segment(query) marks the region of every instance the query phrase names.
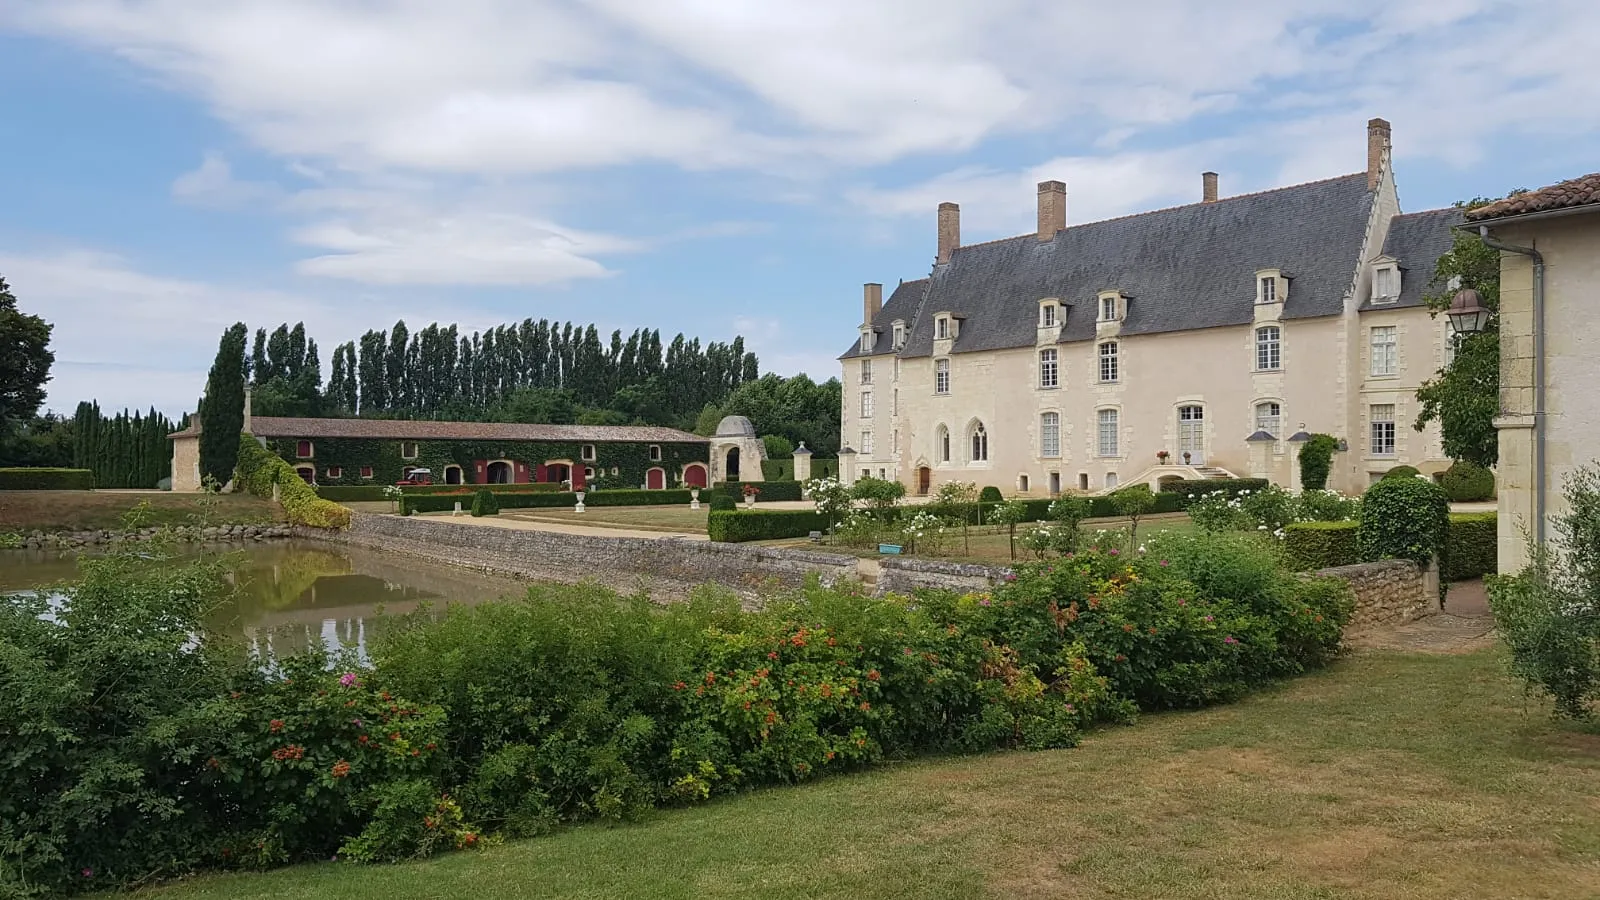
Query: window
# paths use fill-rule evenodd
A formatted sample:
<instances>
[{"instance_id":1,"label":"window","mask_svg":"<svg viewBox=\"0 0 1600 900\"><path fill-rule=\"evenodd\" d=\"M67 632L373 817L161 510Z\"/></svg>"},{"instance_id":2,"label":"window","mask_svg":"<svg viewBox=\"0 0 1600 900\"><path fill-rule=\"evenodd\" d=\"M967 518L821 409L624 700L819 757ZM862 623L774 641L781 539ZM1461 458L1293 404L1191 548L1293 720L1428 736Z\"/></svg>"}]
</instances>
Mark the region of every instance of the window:
<instances>
[{"instance_id":1,"label":"window","mask_svg":"<svg viewBox=\"0 0 1600 900\"><path fill-rule=\"evenodd\" d=\"M1374 404L1369 407L1369 415L1371 431L1371 453L1375 456L1393 456L1396 452L1396 437L1395 406L1391 404Z\"/></svg>"},{"instance_id":2,"label":"window","mask_svg":"<svg viewBox=\"0 0 1600 900\"><path fill-rule=\"evenodd\" d=\"M1027 492L1029 489L1029 478L1027 474L1020 474L1018 477L1018 489L1022 492Z\"/></svg>"},{"instance_id":3,"label":"window","mask_svg":"<svg viewBox=\"0 0 1600 900\"><path fill-rule=\"evenodd\" d=\"M372 466L362 466L360 469L360 477L364 479L370 479L374 477L374 471Z\"/></svg>"},{"instance_id":4,"label":"window","mask_svg":"<svg viewBox=\"0 0 1600 900\"><path fill-rule=\"evenodd\" d=\"M1117 296L1107 296L1100 299L1100 321L1104 322L1115 321L1117 318Z\"/></svg>"},{"instance_id":5,"label":"window","mask_svg":"<svg viewBox=\"0 0 1600 900\"><path fill-rule=\"evenodd\" d=\"M1112 341L1099 344L1099 382L1104 383L1116 383L1119 379L1119 350L1117 342Z\"/></svg>"},{"instance_id":6,"label":"window","mask_svg":"<svg viewBox=\"0 0 1600 900\"><path fill-rule=\"evenodd\" d=\"M950 365L948 359L940 359L935 361L935 394L950 394Z\"/></svg>"},{"instance_id":7,"label":"window","mask_svg":"<svg viewBox=\"0 0 1600 900\"><path fill-rule=\"evenodd\" d=\"M297 458L305 459L312 458L313 454L313 445L311 441L307 440L299 440L297 444L296 452Z\"/></svg>"},{"instance_id":8,"label":"window","mask_svg":"<svg viewBox=\"0 0 1600 900\"><path fill-rule=\"evenodd\" d=\"M983 462L988 460L988 439L986 430L982 423L978 421L971 432L971 449L970 462Z\"/></svg>"},{"instance_id":9,"label":"window","mask_svg":"<svg viewBox=\"0 0 1600 900\"><path fill-rule=\"evenodd\" d=\"M899 432L897 429L891 431L891 441L890 452L891 456L898 456L899 450L899 442L898 438Z\"/></svg>"},{"instance_id":10,"label":"window","mask_svg":"<svg viewBox=\"0 0 1600 900\"><path fill-rule=\"evenodd\" d=\"M950 339L950 319L946 316L939 316L935 322L935 337L939 340Z\"/></svg>"},{"instance_id":11,"label":"window","mask_svg":"<svg viewBox=\"0 0 1600 900\"><path fill-rule=\"evenodd\" d=\"M861 452L866 455L872 455L875 449L873 432L870 430L864 430L860 432L861 444Z\"/></svg>"},{"instance_id":12,"label":"window","mask_svg":"<svg viewBox=\"0 0 1600 900\"><path fill-rule=\"evenodd\" d=\"M658 445L649 445L649 461L660 461L662 458L662 448Z\"/></svg>"},{"instance_id":13,"label":"window","mask_svg":"<svg viewBox=\"0 0 1600 900\"><path fill-rule=\"evenodd\" d=\"M935 452L938 463L947 463L951 462L951 445L949 429L941 424L936 430L935 443Z\"/></svg>"},{"instance_id":14,"label":"window","mask_svg":"<svg viewBox=\"0 0 1600 900\"><path fill-rule=\"evenodd\" d=\"M1097 433L1098 455L1102 457L1115 457L1119 455L1119 412L1115 409L1100 409L1097 414Z\"/></svg>"},{"instance_id":15,"label":"window","mask_svg":"<svg viewBox=\"0 0 1600 900\"><path fill-rule=\"evenodd\" d=\"M1255 408L1255 426L1257 431L1263 431L1275 437L1281 436L1281 405L1274 401L1265 401L1257 404Z\"/></svg>"},{"instance_id":16,"label":"window","mask_svg":"<svg viewBox=\"0 0 1600 900\"><path fill-rule=\"evenodd\" d=\"M1056 327L1057 322L1057 314L1058 306L1054 303L1041 304L1040 312L1039 327L1046 328Z\"/></svg>"},{"instance_id":17,"label":"window","mask_svg":"<svg viewBox=\"0 0 1600 900\"><path fill-rule=\"evenodd\" d=\"M1446 330L1443 349L1443 367L1447 368L1452 365L1459 350L1464 336L1456 331L1453 323L1449 322L1446 316Z\"/></svg>"},{"instance_id":18,"label":"window","mask_svg":"<svg viewBox=\"0 0 1600 900\"><path fill-rule=\"evenodd\" d=\"M873 391L862 391L860 395L861 415L864 418L870 418L873 414Z\"/></svg>"},{"instance_id":19,"label":"window","mask_svg":"<svg viewBox=\"0 0 1600 900\"><path fill-rule=\"evenodd\" d=\"M903 322L897 321L892 324L892 349L898 350L903 347L905 340L905 328Z\"/></svg>"},{"instance_id":20,"label":"window","mask_svg":"<svg viewBox=\"0 0 1600 900\"><path fill-rule=\"evenodd\" d=\"M1399 292L1399 273L1396 268L1387 266L1376 270L1374 277L1373 298L1375 302L1391 301L1397 299Z\"/></svg>"},{"instance_id":21,"label":"window","mask_svg":"<svg viewBox=\"0 0 1600 900\"><path fill-rule=\"evenodd\" d=\"M898 382L901 372L901 358L896 357L893 362L893 379Z\"/></svg>"},{"instance_id":22,"label":"window","mask_svg":"<svg viewBox=\"0 0 1600 900\"><path fill-rule=\"evenodd\" d=\"M1104 484L1105 488L1110 489L1117 487L1119 480L1117 474L1114 472L1107 472L1104 477Z\"/></svg>"},{"instance_id":23,"label":"window","mask_svg":"<svg viewBox=\"0 0 1600 900\"><path fill-rule=\"evenodd\" d=\"M1273 303L1277 301L1276 278L1271 276L1267 276L1260 279L1259 303Z\"/></svg>"},{"instance_id":24,"label":"window","mask_svg":"<svg viewBox=\"0 0 1600 900\"><path fill-rule=\"evenodd\" d=\"M861 362L860 384L871 384L873 381L872 360L868 359Z\"/></svg>"},{"instance_id":25,"label":"window","mask_svg":"<svg viewBox=\"0 0 1600 900\"><path fill-rule=\"evenodd\" d=\"M887 468L880 468L878 476L879 480L887 480Z\"/></svg>"},{"instance_id":26,"label":"window","mask_svg":"<svg viewBox=\"0 0 1600 900\"><path fill-rule=\"evenodd\" d=\"M1256 368L1260 371L1269 371L1281 369L1281 328L1277 326L1264 326L1256 329Z\"/></svg>"},{"instance_id":27,"label":"window","mask_svg":"<svg viewBox=\"0 0 1600 900\"><path fill-rule=\"evenodd\" d=\"M891 416L898 416L898 388L892 390L891 395Z\"/></svg>"},{"instance_id":28,"label":"window","mask_svg":"<svg viewBox=\"0 0 1600 900\"><path fill-rule=\"evenodd\" d=\"M861 352L870 352L872 348L872 333L869 331L864 331L861 336L860 345Z\"/></svg>"},{"instance_id":29,"label":"window","mask_svg":"<svg viewBox=\"0 0 1600 900\"><path fill-rule=\"evenodd\" d=\"M326 476L331 479L337 479L342 477L342 467L335 466L333 467L329 467L326 471Z\"/></svg>"},{"instance_id":30,"label":"window","mask_svg":"<svg viewBox=\"0 0 1600 900\"><path fill-rule=\"evenodd\" d=\"M1053 389L1058 387L1058 351L1052 348L1039 351L1039 387L1046 389Z\"/></svg>"},{"instance_id":31,"label":"window","mask_svg":"<svg viewBox=\"0 0 1600 900\"><path fill-rule=\"evenodd\" d=\"M595 470L591 467L585 467L585 471L586 481L592 481L595 477Z\"/></svg>"},{"instance_id":32,"label":"window","mask_svg":"<svg viewBox=\"0 0 1600 900\"><path fill-rule=\"evenodd\" d=\"M580 454L582 459L586 461L594 461L596 458L596 450L594 445L590 444L586 444L581 446Z\"/></svg>"},{"instance_id":33,"label":"window","mask_svg":"<svg viewBox=\"0 0 1600 900\"><path fill-rule=\"evenodd\" d=\"M1060 418L1057 412L1046 412L1041 415L1040 424L1040 456L1050 458L1061 456L1060 437Z\"/></svg>"},{"instance_id":34,"label":"window","mask_svg":"<svg viewBox=\"0 0 1600 900\"><path fill-rule=\"evenodd\" d=\"M1370 334L1370 375L1378 377L1396 375L1398 370L1397 326L1378 326L1372 328Z\"/></svg>"},{"instance_id":35,"label":"window","mask_svg":"<svg viewBox=\"0 0 1600 900\"><path fill-rule=\"evenodd\" d=\"M1088 491L1090 488L1090 483L1089 474L1085 472L1080 472L1078 478L1078 486L1080 491Z\"/></svg>"}]
</instances>

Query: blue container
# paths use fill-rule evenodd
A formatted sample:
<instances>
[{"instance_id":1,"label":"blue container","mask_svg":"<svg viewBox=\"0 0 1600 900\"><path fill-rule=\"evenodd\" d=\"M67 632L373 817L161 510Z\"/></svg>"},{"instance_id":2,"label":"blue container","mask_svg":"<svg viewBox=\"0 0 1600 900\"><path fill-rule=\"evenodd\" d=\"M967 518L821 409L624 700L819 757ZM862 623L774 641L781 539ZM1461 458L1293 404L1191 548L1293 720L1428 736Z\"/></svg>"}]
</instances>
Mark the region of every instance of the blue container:
<instances>
[{"instance_id":1,"label":"blue container","mask_svg":"<svg viewBox=\"0 0 1600 900\"><path fill-rule=\"evenodd\" d=\"M902 555L902 545L880 543L878 547L880 554L889 555Z\"/></svg>"}]
</instances>

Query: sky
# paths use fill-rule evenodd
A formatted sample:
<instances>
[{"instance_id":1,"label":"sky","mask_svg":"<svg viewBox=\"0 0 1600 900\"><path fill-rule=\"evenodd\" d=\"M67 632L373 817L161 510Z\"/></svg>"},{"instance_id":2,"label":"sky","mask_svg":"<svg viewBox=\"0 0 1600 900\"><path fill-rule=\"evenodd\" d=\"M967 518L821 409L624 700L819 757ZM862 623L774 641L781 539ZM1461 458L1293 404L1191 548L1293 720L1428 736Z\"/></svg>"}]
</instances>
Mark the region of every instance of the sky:
<instances>
[{"instance_id":1,"label":"sky","mask_svg":"<svg viewBox=\"0 0 1600 900\"><path fill-rule=\"evenodd\" d=\"M861 284L924 277L934 257L937 203L959 202L965 244L1032 231L1038 180L1066 181L1069 225L1198 200L1202 170L1218 171L1224 196L1364 170L1367 118L1390 119L1402 208L1411 212L1600 171L1600 5L1591 0L1129 0L1113 3L1072 0L810 0L784 3L717 0L228 0L0 0L0 271L25 309L56 323L49 407L69 412L80 399L178 413L193 407L224 327L304 321L327 361L334 345L403 318L413 330L434 320L474 328L540 317L725 340L742 333L767 372L832 377L861 320Z\"/></svg>"}]
</instances>

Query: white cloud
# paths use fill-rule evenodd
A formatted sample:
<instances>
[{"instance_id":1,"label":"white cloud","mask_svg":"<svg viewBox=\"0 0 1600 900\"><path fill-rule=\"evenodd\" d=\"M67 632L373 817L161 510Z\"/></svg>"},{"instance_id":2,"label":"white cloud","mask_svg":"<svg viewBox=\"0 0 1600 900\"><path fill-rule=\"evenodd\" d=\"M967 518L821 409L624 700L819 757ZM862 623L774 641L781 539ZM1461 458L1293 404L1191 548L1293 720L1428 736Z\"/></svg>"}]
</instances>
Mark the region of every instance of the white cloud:
<instances>
[{"instance_id":1,"label":"white cloud","mask_svg":"<svg viewBox=\"0 0 1600 900\"><path fill-rule=\"evenodd\" d=\"M804 373L817 383L839 376L840 365L837 359L837 350L831 351L806 343L797 345L793 328L786 328L779 319L739 316L733 320L734 332L744 337L747 351L756 353L763 371L788 376Z\"/></svg>"},{"instance_id":2,"label":"white cloud","mask_svg":"<svg viewBox=\"0 0 1600 900\"><path fill-rule=\"evenodd\" d=\"M172 196L179 201L199 206L218 208L242 208L279 201L282 191L270 183L235 179L229 162L218 152L206 152L198 168L177 177L171 187Z\"/></svg>"}]
</instances>

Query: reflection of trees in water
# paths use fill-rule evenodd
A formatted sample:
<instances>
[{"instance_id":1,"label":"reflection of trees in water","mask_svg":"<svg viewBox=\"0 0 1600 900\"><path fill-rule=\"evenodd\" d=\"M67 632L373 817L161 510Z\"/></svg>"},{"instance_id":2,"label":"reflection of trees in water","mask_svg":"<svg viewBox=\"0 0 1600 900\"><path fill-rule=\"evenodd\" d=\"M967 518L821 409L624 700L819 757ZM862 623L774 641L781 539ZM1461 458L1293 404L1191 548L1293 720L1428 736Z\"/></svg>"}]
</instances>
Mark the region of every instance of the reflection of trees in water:
<instances>
[{"instance_id":1,"label":"reflection of trees in water","mask_svg":"<svg viewBox=\"0 0 1600 900\"><path fill-rule=\"evenodd\" d=\"M403 608L385 608L381 614L372 611L339 617L297 617L297 621L266 621L245 626L244 633L246 644L252 652L264 659L302 653L318 647L331 651L354 649L364 658L370 642L377 639L389 628L395 626L397 616L419 612L430 620L438 620L444 611L441 607L421 602L402 603Z\"/></svg>"}]
</instances>

